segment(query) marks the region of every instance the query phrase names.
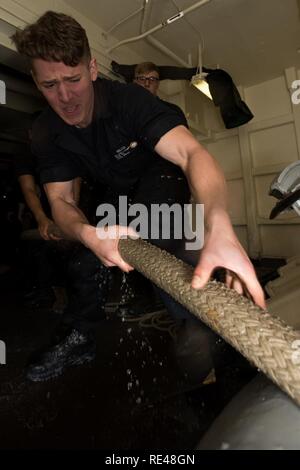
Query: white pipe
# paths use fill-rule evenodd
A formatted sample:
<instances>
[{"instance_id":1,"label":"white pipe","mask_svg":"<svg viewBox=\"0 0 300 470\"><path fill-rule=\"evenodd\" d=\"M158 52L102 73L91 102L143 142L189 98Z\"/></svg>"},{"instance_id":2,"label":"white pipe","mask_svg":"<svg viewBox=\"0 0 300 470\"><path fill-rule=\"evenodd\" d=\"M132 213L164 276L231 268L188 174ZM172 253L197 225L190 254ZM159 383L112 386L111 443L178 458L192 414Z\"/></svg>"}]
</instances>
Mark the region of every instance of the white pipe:
<instances>
[{"instance_id":1,"label":"white pipe","mask_svg":"<svg viewBox=\"0 0 300 470\"><path fill-rule=\"evenodd\" d=\"M173 52L157 40L156 39L151 37L147 37L147 42L158 49L165 54L174 60L180 65L184 67L189 68L190 66L190 64L189 64L179 57Z\"/></svg>"},{"instance_id":2,"label":"white pipe","mask_svg":"<svg viewBox=\"0 0 300 470\"><path fill-rule=\"evenodd\" d=\"M144 8L141 25L141 29L140 33L142 34L147 30L149 21L150 12L152 8L152 5L151 0L144 0Z\"/></svg>"},{"instance_id":3,"label":"white pipe","mask_svg":"<svg viewBox=\"0 0 300 470\"><path fill-rule=\"evenodd\" d=\"M115 49L123 45L133 42L135 42L146 37L163 28L183 17L185 15L202 6L211 1L212 0L200 0L195 4L189 7L185 10L179 12L175 15L162 22L162 23L139 35L119 42L107 50L107 53L109 53Z\"/></svg>"},{"instance_id":4,"label":"white pipe","mask_svg":"<svg viewBox=\"0 0 300 470\"><path fill-rule=\"evenodd\" d=\"M199 73L202 74L202 48L201 43L199 43L198 50L198 63Z\"/></svg>"},{"instance_id":5,"label":"white pipe","mask_svg":"<svg viewBox=\"0 0 300 470\"><path fill-rule=\"evenodd\" d=\"M189 67L189 63L188 65L184 60L179 57L173 52L159 41L151 36L146 37L147 42L154 47L159 50L167 56L171 58L180 65L184 67ZM143 34L148 26L149 18L152 5L151 4L151 0L144 0L144 10L141 25L141 34Z\"/></svg>"},{"instance_id":6,"label":"white pipe","mask_svg":"<svg viewBox=\"0 0 300 470\"><path fill-rule=\"evenodd\" d=\"M152 28L148 31L140 35L121 41L113 46L106 51L109 53L110 53L115 49L123 45L133 42L135 42L148 36L148 35L153 33L159 30L165 26L167 26L163 23L160 24ZM208 1L210 0L206 0L204 1Z\"/></svg>"},{"instance_id":7,"label":"white pipe","mask_svg":"<svg viewBox=\"0 0 300 470\"><path fill-rule=\"evenodd\" d=\"M143 7L141 7L129 15L118 22L114 25L107 31L106 30L106 34L109 34L119 26L130 19L135 16L139 13L145 8Z\"/></svg>"},{"instance_id":8,"label":"white pipe","mask_svg":"<svg viewBox=\"0 0 300 470\"><path fill-rule=\"evenodd\" d=\"M144 0L143 12L142 17L140 30L140 34L142 34L147 30L149 18L151 7L152 9L151 0Z\"/></svg>"}]
</instances>

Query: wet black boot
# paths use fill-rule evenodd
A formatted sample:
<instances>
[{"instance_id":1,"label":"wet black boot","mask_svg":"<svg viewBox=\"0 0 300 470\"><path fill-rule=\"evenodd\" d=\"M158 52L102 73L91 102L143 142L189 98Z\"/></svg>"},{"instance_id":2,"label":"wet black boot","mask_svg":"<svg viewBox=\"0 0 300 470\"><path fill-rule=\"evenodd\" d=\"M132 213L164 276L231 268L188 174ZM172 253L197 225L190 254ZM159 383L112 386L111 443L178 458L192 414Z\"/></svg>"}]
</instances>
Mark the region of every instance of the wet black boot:
<instances>
[{"instance_id":1,"label":"wet black boot","mask_svg":"<svg viewBox=\"0 0 300 470\"><path fill-rule=\"evenodd\" d=\"M95 358L96 344L93 333L101 324L105 318L105 312L104 307L107 300L110 272L92 252L79 245L70 262L68 272L69 292L69 304L63 315L62 321L58 331L54 333L54 338L51 346L38 355L30 364L27 374L28 379L34 381L45 381L63 374L66 368L90 362Z\"/></svg>"},{"instance_id":2,"label":"wet black boot","mask_svg":"<svg viewBox=\"0 0 300 470\"><path fill-rule=\"evenodd\" d=\"M84 364L90 362L95 359L96 353L96 343L94 337L89 333L83 333L73 328L68 334L61 339L56 337L57 343L52 345L48 349L37 355L28 368L26 376L28 379L35 382L44 381L57 377L63 374L68 367Z\"/></svg>"}]
</instances>

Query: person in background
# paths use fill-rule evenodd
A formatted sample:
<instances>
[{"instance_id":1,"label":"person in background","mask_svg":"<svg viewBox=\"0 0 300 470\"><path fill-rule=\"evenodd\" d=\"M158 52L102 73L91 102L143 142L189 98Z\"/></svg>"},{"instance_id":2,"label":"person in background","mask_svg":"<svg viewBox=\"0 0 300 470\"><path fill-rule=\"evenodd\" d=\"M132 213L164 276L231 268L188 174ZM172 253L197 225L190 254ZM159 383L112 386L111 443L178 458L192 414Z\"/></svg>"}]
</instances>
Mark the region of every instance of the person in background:
<instances>
[{"instance_id":1,"label":"person in background","mask_svg":"<svg viewBox=\"0 0 300 470\"><path fill-rule=\"evenodd\" d=\"M52 219L49 203L43 187L39 182L36 159L30 150L30 146L32 135L32 127L35 120L40 115L39 111L31 115L31 124L28 130L28 145L25 145L22 154L17 154L14 159L15 173L27 207L30 212L27 216L26 227L21 236L23 248L23 268L25 272L24 281L26 283L24 299L27 304L37 306L46 306L51 304L54 312L61 313L66 303L63 275L64 270L64 254L66 250L60 250L64 247L60 242L62 233ZM76 199L79 200L80 186L80 179L76 180Z\"/></svg>"},{"instance_id":2,"label":"person in background","mask_svg":"<svg viewBox=\"0 0 300 470\"><path fill-rule=\"evenodd\" d=\"M38 230L40 237L45 240L56 240L59 238L55 234L55 225L51 217L51 210L45 193L42 187L41 188L38 181L37 164L35 157L31 153L30 149L32 130L31 128L35 119L39 116L40 112L36 112L31 117L31 125L29 130L28 128L28 145L26 145L22 154L17 154L15 157L15 168L18 181L27 206L30 210Z\"/></svg>"},{"instance_id":3,"label":"person in background","mask_svg":"<svg viewBox=\"0 0 300 470\"><path fill-rule=\"evenodd\" d=\"M159 69L155 63L151 62L142 62L144 63L137 64L134 70L134 75L133 82L143 87L148 90L151 94L159 99L162 104L165 104L175 111L180 115L186 126L188 129L188 124L185 116L183 112L180 107L173 103L163 100L161 100L158 96L159 85L160 83Z\"/></svg>"}]
</instances>

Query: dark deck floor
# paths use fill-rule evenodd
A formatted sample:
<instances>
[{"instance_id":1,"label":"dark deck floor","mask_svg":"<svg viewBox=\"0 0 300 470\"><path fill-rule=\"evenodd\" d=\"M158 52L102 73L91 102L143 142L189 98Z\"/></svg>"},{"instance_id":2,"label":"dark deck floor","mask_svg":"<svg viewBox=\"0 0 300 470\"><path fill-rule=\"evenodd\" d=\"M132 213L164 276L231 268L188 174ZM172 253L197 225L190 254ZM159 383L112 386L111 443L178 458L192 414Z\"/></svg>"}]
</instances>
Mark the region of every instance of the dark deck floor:
<instances>
[{"instance_id":1,"label":"dark deck floor","mask_svg":"<svg viewBox=\"0 0 300 470\"><path fill-rule=\"evenodd\" d=\"M91 364L70 369L60 378L43 383L30 383L25 378L25 367L30 355L50 338L51 332L59 320L59 315L53 313L51 308L29 308L24 306L16 284L15 274L11 273L1 278L1 320L0 339L6 343L7 353L6 364L0 366L0 449L7 449L150 449L192 450L215 417L235 393L252 377L255 371L241 364L239 355L227 348L222 359L223 367L218 372L216 382L203 386L194 387L178 367L172 352L171 326L161 323L158 315L154 315L154 325L149 319L140 317L139 321L126 321L109 313L103 327L97 331L97 359ZM272 271L264 267L264 274Z\"/></svg>"}]
</instances>

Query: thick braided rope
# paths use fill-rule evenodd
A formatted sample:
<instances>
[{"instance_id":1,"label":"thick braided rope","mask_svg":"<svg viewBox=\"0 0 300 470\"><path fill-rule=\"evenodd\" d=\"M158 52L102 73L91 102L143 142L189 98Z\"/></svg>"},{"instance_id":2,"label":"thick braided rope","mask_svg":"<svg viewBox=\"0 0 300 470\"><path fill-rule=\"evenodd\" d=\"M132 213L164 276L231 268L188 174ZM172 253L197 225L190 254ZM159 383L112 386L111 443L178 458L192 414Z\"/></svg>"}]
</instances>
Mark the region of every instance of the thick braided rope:
<instances>
[{"instance_id":1,"label":"thick braided rope","mask_svg":"<svg viewBox=\"0 0 300 470\"><path fill-rule=\"evenodd\" d=\"M228 342L263 372L300 405L300 355L295 350L295 346L300 345L300 333L285 324L278 318L272 316L255 305L249 300L222 284L215 281L210 282L201 290L192 289L190 285L193 271L192 267L164 251L142 240L122 239L119 244L119 249L123 258L135 268L178 301Z\"/></svg>"}]
</instances>

